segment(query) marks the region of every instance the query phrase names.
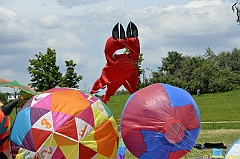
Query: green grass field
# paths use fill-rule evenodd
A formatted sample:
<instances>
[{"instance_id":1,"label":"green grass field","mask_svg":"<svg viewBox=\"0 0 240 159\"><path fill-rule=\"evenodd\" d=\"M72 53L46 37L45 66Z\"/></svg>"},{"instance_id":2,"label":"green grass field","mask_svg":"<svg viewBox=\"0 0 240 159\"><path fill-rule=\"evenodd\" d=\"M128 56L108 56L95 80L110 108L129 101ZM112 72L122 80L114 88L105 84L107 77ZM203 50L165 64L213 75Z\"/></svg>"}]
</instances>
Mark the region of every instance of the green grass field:
<instances>
[{"instance_id":1,"label":"green grass field","mask_svg":"<svg viewBox=\"0 0 240 159\"><path fill-rule=\"evenodd\" d=\"M228 147L238 138L240 137L240 89L239 89L228 92L209 94L204 94L199 96L193 95L193 97L197 104L200 112L201 124L201 128L199 136L196 143L203 144L207 142L214 143L222 143ZM115 119L120 119L124 106L130 95L128 93L123 95L116 95L111 98L107 105L112 111L114 115ZM185 156L181 159L185 159L194 158L206 155L210 156L212 154L212 150L198 150L194 148ZM126 157L129 158L136 158L129 152L127 152ZM116 122L119 124L119 121Z\"/></svg>"}]
</instances>

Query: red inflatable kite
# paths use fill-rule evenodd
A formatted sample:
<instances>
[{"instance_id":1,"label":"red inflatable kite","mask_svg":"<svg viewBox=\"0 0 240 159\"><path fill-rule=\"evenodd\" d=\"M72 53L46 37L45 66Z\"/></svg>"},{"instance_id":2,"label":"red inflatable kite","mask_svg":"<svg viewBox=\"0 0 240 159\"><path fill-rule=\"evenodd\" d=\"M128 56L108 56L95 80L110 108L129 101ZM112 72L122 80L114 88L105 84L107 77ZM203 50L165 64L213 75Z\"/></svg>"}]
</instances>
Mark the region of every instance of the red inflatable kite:
<instances>
[{"instance_id":1,"label":"red inflatable kite","mask_svg":"<svg viewBox=\"0 0 240 159\"><path fill-rule=\"evenodd\" d=\"M102 99L105 103L110 100L110 96L114 95L118 88L123 85L129 92L131 94L137 91L137 87L139 79L138 78L138 70L136 64L138 60L140 53L140 45L138 37L138 30L136 26L133 22L129 22L125 37L125 32L123 27L121 24L117 23L114 27L112 31L112 35L106 42L104 51L107 62L105 66L102 70L102 73L100 77L94 84L90 93L92 94L97 93L100 88L103 89L107 86L106 92ZM129 54L114 54L118 50L122 49L124 48L129 49Z\"/></svg>"}]
</instances>

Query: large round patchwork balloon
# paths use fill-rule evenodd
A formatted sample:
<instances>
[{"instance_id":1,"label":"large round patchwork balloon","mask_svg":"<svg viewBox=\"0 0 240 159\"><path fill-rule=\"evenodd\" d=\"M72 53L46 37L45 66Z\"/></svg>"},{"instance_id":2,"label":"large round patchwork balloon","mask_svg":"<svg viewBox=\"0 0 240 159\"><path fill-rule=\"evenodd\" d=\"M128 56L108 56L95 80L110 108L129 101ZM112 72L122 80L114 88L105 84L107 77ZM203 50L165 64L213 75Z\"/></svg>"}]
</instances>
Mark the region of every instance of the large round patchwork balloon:
<instances>
[{"instance_id":1,"label":"large round patchwork balloon","mask_svg":"<svg viewBox=\"0 0 240 159\"><path fill-rule=\"evenodd\" d=\"M67 88L54 88L33 97L25 104L17 115L11 130L10 137L12 144L12 148L13 158L24 159L88 159L93 158L100 159L114 158L116 157L118 142L118 132L116 123L110 110L100 99L84 91Z\"/></svg>"},{"instance_id":2,"label":"large round patchwork balloon","mask_svg":"<svg viewBox=\"0 0 240 159\"><path fill-rule=\"evenodd\" d=\"M191 95L183 89L172 86L166 84L156 83L142 89L136 92L130 96L123 110L121 118L121 134L125 144L128 149L132 154L141 159L175 159L180 158L187 154L193 147L198 137L200 129L200 114L197 105Z\"/></svg>"}]
</instances>

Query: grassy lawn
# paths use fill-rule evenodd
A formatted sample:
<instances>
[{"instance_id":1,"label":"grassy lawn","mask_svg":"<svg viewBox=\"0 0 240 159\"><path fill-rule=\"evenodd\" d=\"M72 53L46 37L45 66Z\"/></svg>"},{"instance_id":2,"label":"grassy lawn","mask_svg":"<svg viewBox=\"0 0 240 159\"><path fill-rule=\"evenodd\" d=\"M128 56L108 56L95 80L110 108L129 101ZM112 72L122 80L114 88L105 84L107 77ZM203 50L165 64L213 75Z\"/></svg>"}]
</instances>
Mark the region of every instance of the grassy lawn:
<instances>
[{"instance_id":1,"label":"grassy lawn","mask_svg":"<svg viewBox=\"0 0 240 159\"><path fill-rule=\"evenodd\" d=\"M221 93L208 94L204 94L200 96L192 95L197 104L200 112L201 122L201 128L199 136L196 143L203 144L207 142L212 143L222 143L226 146L229 147L236 139L240 137L240 89L238 89L233 91ZM125 93L124 95L119 95L113 96L107 104L107 105L112 111L116 120L121 118L122 111L127 100L130 95ZM208 155L208 156L212 154L212 149L202 150L198 150L194 148L185 156L181 159L186 159ZM131 153L127 151L126 158L136 158ZM236 122L229 122L231 121L238 121ZM223 151L227 150L224 149ZM118 123L119 125L119 120Z\"/></svg>"},{"instance_id":2,"label":"grassy lawn","mask_svg":"<svg viewBox=\"0 0 240 159\"><path fill-rule=\"evenodd\" d=\"M240 89L238 89L233 91L221 93L208 94L204 94L200 96L193 95L193 97L197 104L199 109L201 118L201 122L211 122L214 124L215 122L224 121L240 121ZM112 111L114 115L115 119L119 119L121 116L123 108L130 95L128 94L125 94L121 95L116 95L111 97L109 103L108 101L107 105ZM214 129L214 125L210 125L211 130L213 127ZM220 128L225 125L228 125L229 123L227 124L223 124L223 125L218 128ZM240 125L238 128L240 129Z\"/></svg>"}]
</instances>

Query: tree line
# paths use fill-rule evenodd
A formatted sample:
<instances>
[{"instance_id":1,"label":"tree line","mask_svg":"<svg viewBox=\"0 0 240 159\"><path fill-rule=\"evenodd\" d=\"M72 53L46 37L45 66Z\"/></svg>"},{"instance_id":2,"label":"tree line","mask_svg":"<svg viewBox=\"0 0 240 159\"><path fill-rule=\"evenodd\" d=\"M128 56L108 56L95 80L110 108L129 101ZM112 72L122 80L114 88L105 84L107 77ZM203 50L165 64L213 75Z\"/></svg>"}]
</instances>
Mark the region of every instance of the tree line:
<instances>
[{"instance_id":1,"label":"tree line","mask_svg":"<svg viewBox=\"0 0 240 159\"><path fill-rule=\"evenodd\" d=\"M201 93L208 93L223 92L235 89L240 85L240 52L237 48L233 48L231 52L222 52L216 55L212 50L208 47L203 55L193 56L184 56L180 53L176 51L172 51L168 53L167 57L162 58L162 65L157 67L157 71L152 71L149 78L145 78L142 83L142 87L150 85L154 83L164 83L172 85L177 87L184 88L188 87L191 94L196 94L197 89L201 89Z\"/></svg>"}]
</instances>

